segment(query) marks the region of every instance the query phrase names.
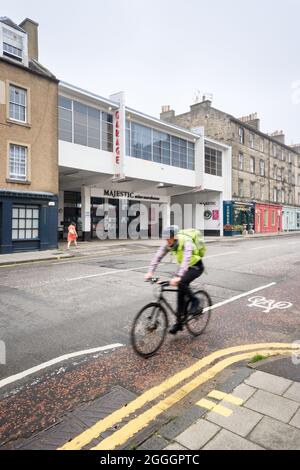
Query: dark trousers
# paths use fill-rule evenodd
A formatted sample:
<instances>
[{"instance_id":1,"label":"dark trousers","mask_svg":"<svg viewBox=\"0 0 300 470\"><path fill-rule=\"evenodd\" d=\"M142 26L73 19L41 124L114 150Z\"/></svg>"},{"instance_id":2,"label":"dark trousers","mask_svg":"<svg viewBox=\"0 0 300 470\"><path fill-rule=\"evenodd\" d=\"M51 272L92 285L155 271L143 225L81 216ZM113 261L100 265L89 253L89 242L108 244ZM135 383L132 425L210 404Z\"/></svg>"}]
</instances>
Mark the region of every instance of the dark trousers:
<instances>
[{"instance_id":1,"label":"dark trousers","mask_svg":"<svg viewBox=\"0 0 300 470\"><path fill-rule=\"evenodd\" d=\"M177 310L177 317L179 321L183 316L185 312L185 307L186 297L190 298L192 297L192 293L189 287L189 284L203 273L204 267L202 260L200 260L197 264L189 268L182 278L178 285Z\"/></svg>"}]
</instances>

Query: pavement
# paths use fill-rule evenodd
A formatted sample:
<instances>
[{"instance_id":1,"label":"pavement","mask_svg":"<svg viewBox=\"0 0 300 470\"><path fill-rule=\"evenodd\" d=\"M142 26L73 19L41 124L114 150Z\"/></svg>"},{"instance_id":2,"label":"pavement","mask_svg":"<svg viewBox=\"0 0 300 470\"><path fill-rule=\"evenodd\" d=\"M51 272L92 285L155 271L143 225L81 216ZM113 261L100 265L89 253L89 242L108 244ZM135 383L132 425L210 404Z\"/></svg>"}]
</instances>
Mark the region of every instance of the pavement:
<instances>
[{"instance_id":1,"label":"pavement","mask_svg":"<svg viewBox=\"0 0 300 470\"><path fill-rule=\"evenodd\" d=\"M299 359L292 361L290 357L276 357L263 360L255 364L242 364L230 373L227 379L211 383L205 394L199 399L194 396L192 402L180 412L166 414L147 428L145 432L135 433L133 438L126 439L122 446L122 434L126 436L127 428L142 418L145 413L135 413L132 420L128 419L132 405L142 398L121 388L117 387L105 396L95 401L90 405L84 405L74 413L70 413L67 418L28 439L20 439L3 446L0 450L79 450L80 448L102 450L158 450L187 452L201 450L300 450L300 376ZM119 425L113 426L116 412L122 420L122 411L127 407L128 411L123 422L123 428ZM102 429L101 440L92 438L98 424ZM111 444L115 435L119 434L120 446ZM112 431L104 430L112 426ZM94 434L100 434L101 429Z\"/></svg>"},{"instance_id":2,"label":"pavement","mask_svg":"<svg viewBox=\"0 0 300 470\"><path fill-rule=\"evenodd\" d=\"M106 254L113 250L116 253L128 252L150 250L161 245L161 240L157 239L152 240L111 240L103 241L95 240L88 242L78 242L78 247L76 248L72 245L71 249L67 251L67 242L60 242L58 248L53 250L38 251L24 252L8 254L0 254L0 266L5 266L38 262L53 261L58 261L70 258L77 257L88 256L92 254ZM205 237L205 243L223 243L243 240L248 241L252 239L265 238L290 237L299 235L300 231L295 231L291 232L284 232L234 236L230 237Z\"/></svg>"}]
</instances>

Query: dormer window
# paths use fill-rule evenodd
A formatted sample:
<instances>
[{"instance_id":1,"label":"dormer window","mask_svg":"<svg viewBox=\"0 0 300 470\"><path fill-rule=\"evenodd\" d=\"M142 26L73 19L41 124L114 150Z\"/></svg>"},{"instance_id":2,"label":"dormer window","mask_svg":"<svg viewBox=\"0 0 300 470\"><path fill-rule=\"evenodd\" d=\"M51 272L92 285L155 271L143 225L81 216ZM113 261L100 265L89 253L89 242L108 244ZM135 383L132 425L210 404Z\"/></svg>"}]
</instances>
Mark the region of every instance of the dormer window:
<instances>
[{"instance_id":1,"label":"dormer window","mask_svg":"<svg viewBox=\"0 0 300 470\"><path fill-rule=\"evenodd\" d=\"M3 55L10 57L21 62L22 62L23 58L23 38L21 35L14 32L4 27L3 30Z\"/></svg>"},{"instance_id":2,"label":"dormer window","mask_svg":"<svg viewBox=\"0 0 300 470\"><path fill-rule=\"evenodd\" d=\"M3 17L4 18L0 18L0 56L5 57L14 61L21 63L27 67L28 65L28 41L27 34L24 30L7 18Z\"/></svg>"}]
</instances>

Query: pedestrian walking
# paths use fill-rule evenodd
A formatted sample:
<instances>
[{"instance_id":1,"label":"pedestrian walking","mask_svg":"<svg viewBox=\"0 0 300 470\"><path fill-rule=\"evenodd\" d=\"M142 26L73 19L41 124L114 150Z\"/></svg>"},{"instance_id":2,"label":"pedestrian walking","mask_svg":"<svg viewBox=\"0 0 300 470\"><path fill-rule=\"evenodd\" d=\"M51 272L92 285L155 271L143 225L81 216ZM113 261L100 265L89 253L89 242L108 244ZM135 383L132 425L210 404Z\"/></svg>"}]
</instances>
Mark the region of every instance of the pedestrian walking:
<instances>
[{"instance_id":1,"label":"pedestrian walking","mask_svg":"<svg viewBox=\"0 0 300 470\"><path fill-rule=\"evenodd\" d=\"M68 244L67 249L70 249L70 246L73 241L74 243L77 248L77 241L78 235L76 229L76 225L74 222L70 222L72 223L68 226Z\"/></svg>"}]
</instances>

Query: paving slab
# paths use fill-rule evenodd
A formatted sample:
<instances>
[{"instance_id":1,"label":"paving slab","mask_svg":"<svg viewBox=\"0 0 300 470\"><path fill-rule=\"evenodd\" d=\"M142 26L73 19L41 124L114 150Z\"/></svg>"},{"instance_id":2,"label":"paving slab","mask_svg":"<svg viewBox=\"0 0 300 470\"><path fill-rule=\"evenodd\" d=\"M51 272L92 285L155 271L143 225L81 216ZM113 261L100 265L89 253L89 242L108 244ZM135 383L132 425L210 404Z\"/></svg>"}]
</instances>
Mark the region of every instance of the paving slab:
<instances>
[{"instance_id":1,"label":"paving slab","mask_svg":"<svg viewBox=\"0 0 300 470\"><path fill-rule=\"evenodd\" d=\"M220 427L213 424L203 419L201 419L187 429L181 434L175 438L176 442L190 450L198 450L206 444L220 429Z\"/></svg>"},{"instance_id":2,"label":"paving slab","mask_svg":"<svg viewBox=\"0 0 300 470\"><path fill-rule=\"evenodd\" d=\"M244 384L241 384L233 390L232 395L236 397L241 398L245 403L257 390L257 389L248 385Z\"/></svg>"},{"instance_id":3,"label":"paving slab","mask_svg":"<svg viewBox=\"0 0 300 470\"><path fill-rule=\"evenodd\" d=\"M223 429L201 450L265 450L260 446L253 443L248 440L237 435L229 431Z\"/></svg>"},{"instance_id":4,"label":"paving slab","mask_svg":"<svg viewBox=\"0 0 300 470\"><path fill-rule=\"evenodd\" d=\"M246 379L245 383L250 386L262 389L266 391L271 392L278 395L281 395L286 392L288 388L292 385L291 381L271 374L260 371L255 371L250 377Z\"/></svg>"},{"instance_id":5,"label":"paving slab","mask_svg":"<svg viewBox=\"0 0 300 470\"><path fill-rule=\"evenodd\" d=\"M257 425L248 438L253 442L259 444L267 449L276 450L300 450L300 430L269 417L264 417L262 421Z\"/></svg>"},{"instance_id":6,"label":"paving slab","mask_svg":"<svg viewBox=\"0 0 300 470\"><path fill-rule=\"evenodd\" d=\"M279 420L285 423L288 423L296 412L299 407L299 404L293 401L283 397L267 392L263 390L258 390L245 404L244 406L252 410Z\"/></svg>"},{"instance_id":7,"label":"paving slab","mask_svg":"<svg viewBox=\"0 0 300 470\"><path fill-rule=\"evenodd\" d=\"M164 448L164 450L173 451L177 450L182 451L188 450L186 448L175 442L171 444Z\"/></svg>"},{"instance_id":8,"label":"paving slab","mask_svg":"<svg viewBox=\"0 0 300 470\"><path fill-rule=\"evenodd\" d=\"M227 417L223 416L212 411L207 414L206 419L218 425L243 437L247 436L264 416L256 412L243 407L238 407L229 403L222 401L220 404L225 407L232 410L232 414Z\"/></svg>"},{"instance_id":9,"label":"paving slab","mask_svg":"<svg viewBox=\"0 0 300 470\"><path fill-rule=\"evenodd\" d=\"M267 361L256 367L256 369L275 375L298 382L300 382L300 375L299 358L293 361L291 357L286 357L278 359Z\"/></svg>"},{"instance_id":10,"label":"paving slab","mask_svg":"<svg viewBox=\"0 0 300 470\"><path fill-rule=\"evenodd\" d=\"M136 449L139 450L159 450L163 449L167 446L168 442L168 441L163 438L163 437L155 435L148 439L141 445Z\"/></svg>"},{"instance_id":11,"label":"paving slab","mask_svg":"<svg viewBox=\"0 0 300 470\"><path fill-rule=\"evenodd\" d=\"M207 410L198 406L193 406L186 411L180 416L174 419L164 426L159 430L159 434L169 440L172 440L181 433L194 423L205 414Z\"/></svg>"},{"instance_id":12,"label":"paving slab","mask_svg":"<svg viewBox=\"0 0 300 470\"><path fill-rule=\"evenodd\" d=\"M289 423L291 425L295 427L300 429L300 410L297 411L297 412Z\"/></svg>"},{"instance_id":13,"label":"paving slab","mask_svg":"<svg viewBox=\"0 0 300 470\"><path fill-rule=\"evenodd\" d=\"M283 396L287 398L295 401L300 403L300 383L296 382L295 381L285 393Z\"/></svg>"}]
</instances>

